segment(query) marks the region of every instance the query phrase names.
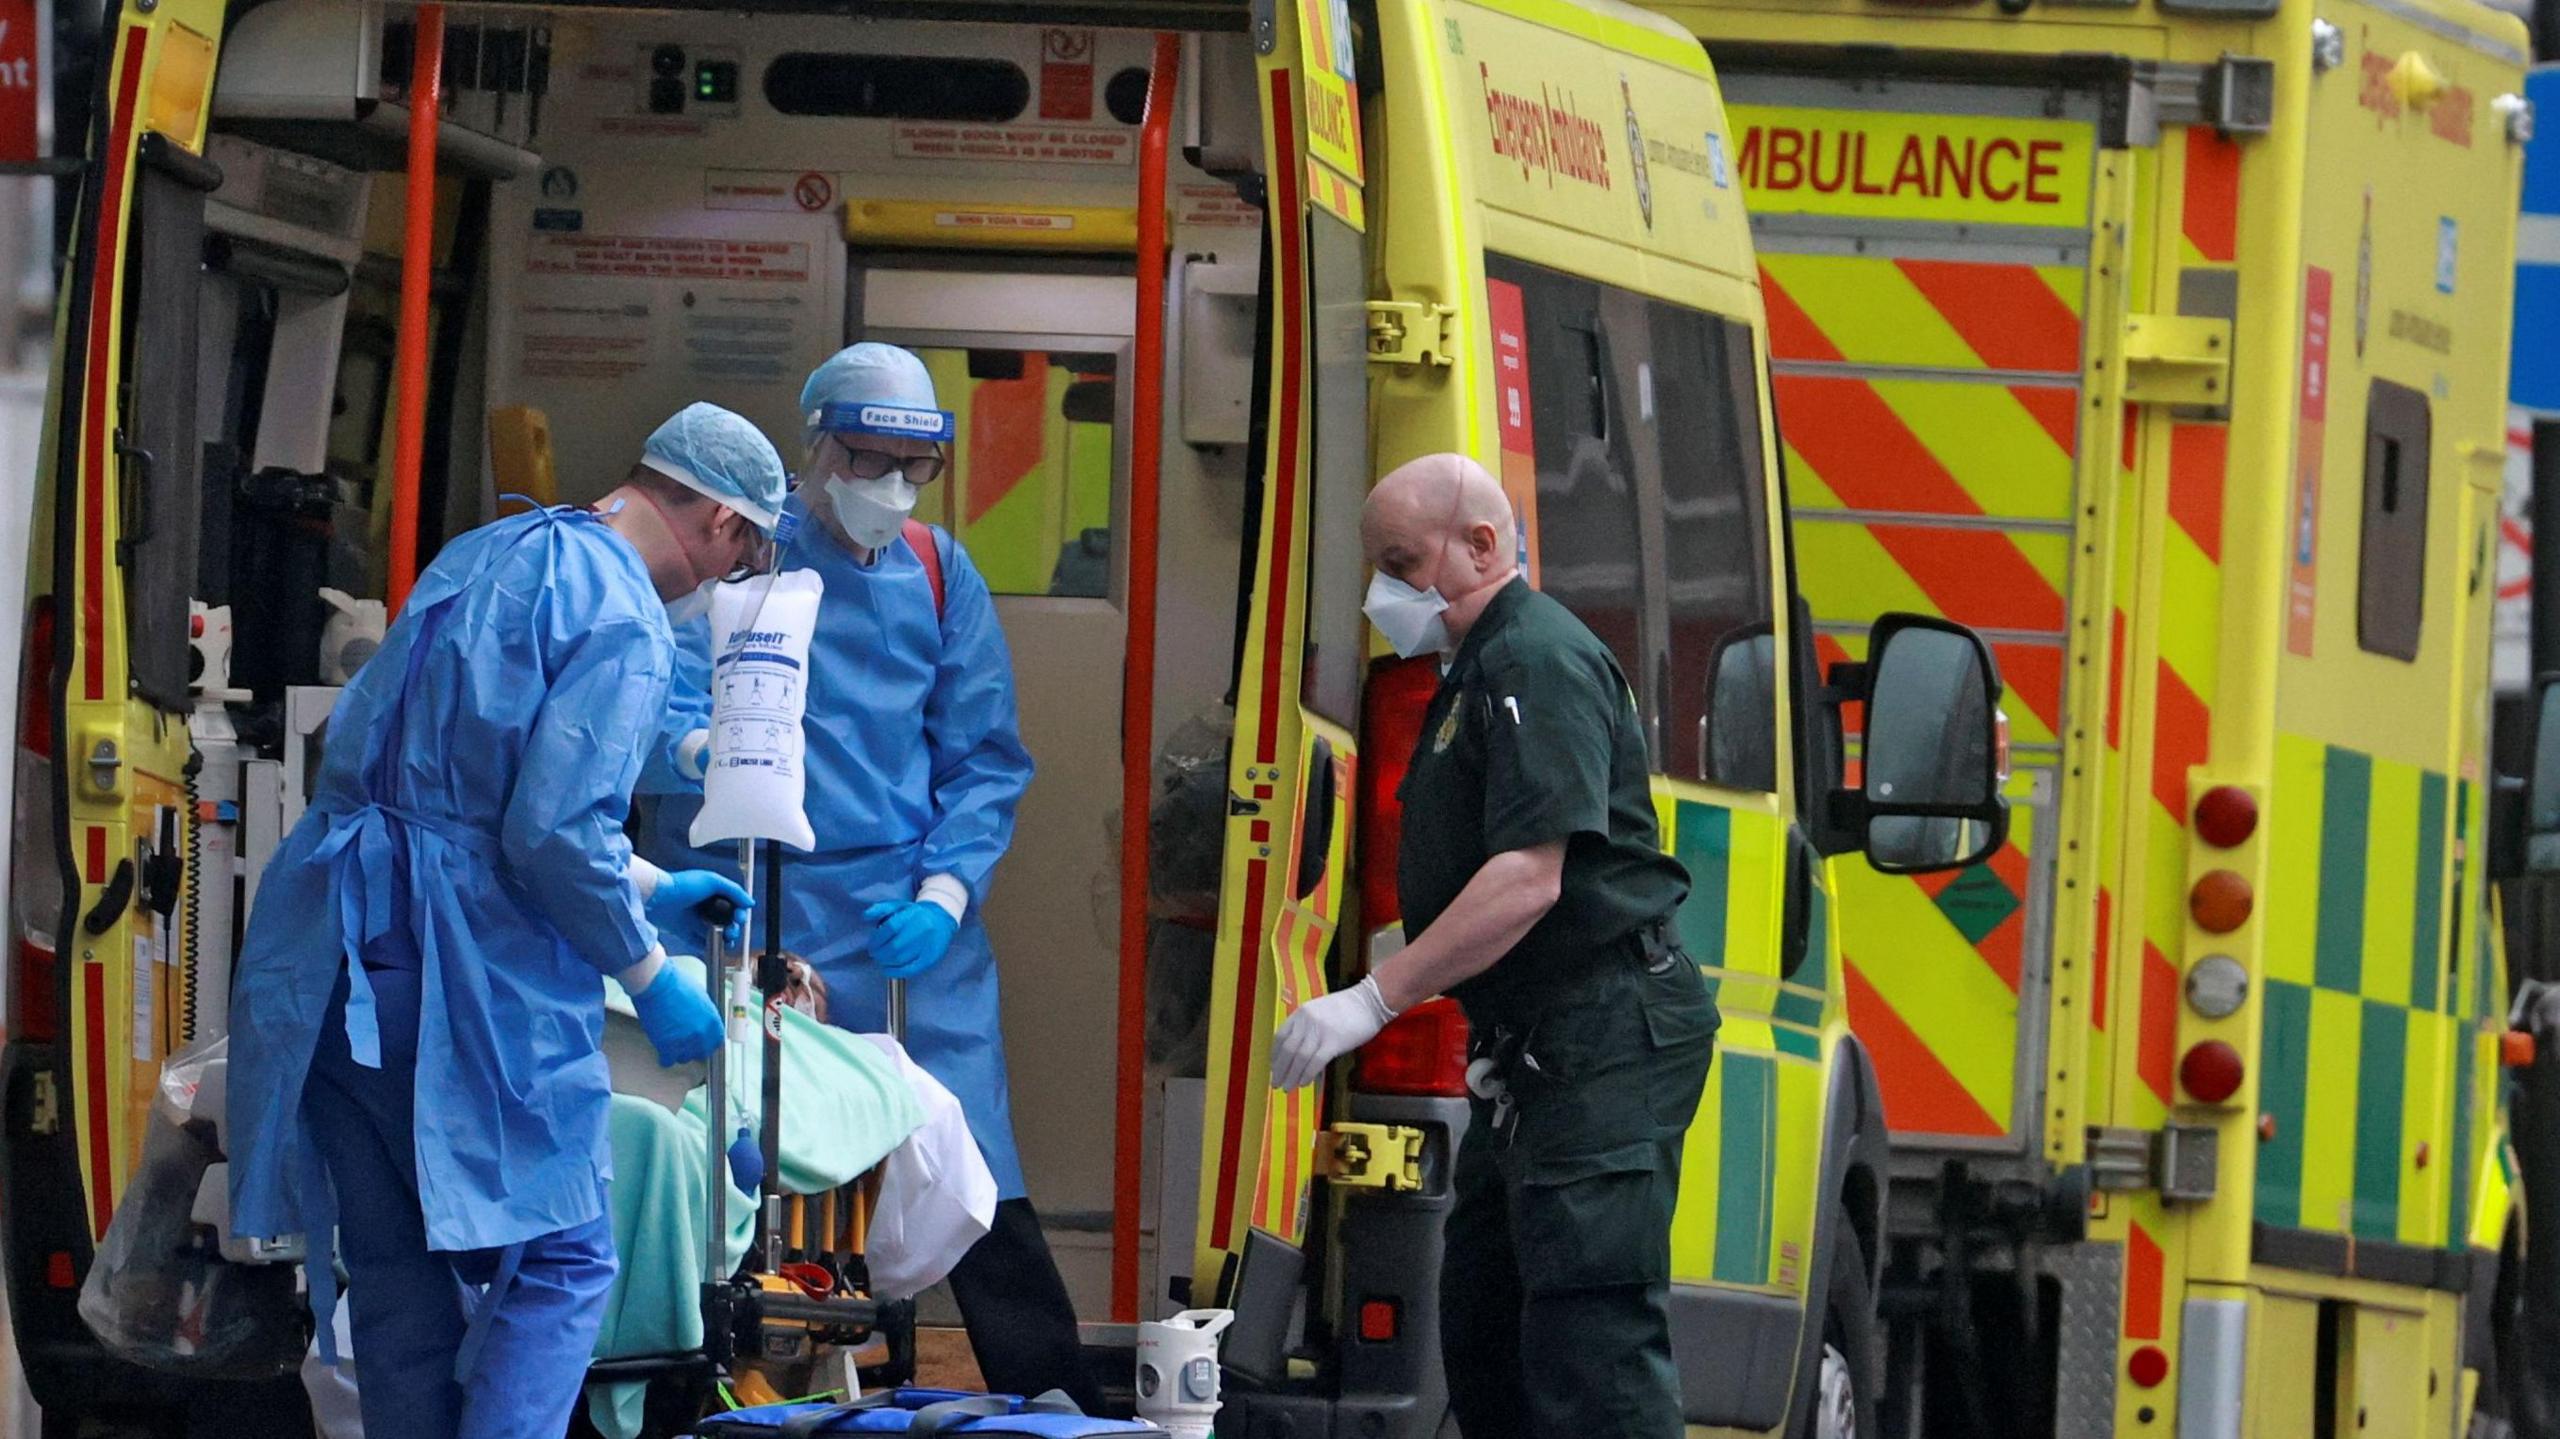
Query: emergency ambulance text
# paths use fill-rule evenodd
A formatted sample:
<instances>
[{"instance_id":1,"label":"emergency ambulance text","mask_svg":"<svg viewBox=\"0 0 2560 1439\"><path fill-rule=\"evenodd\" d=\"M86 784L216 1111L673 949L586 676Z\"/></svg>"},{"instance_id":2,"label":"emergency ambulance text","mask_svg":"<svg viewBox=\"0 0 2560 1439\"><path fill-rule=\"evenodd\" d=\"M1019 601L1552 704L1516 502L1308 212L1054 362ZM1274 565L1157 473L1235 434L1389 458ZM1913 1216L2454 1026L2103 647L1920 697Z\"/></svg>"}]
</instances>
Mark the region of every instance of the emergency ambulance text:
<instances>
[{"instance_id":1,"label":"emergency ambulance text","mask_svg":"<svg viewBox=\"0 0 2560 1439\"><path fill-rule=\"evenodd\" d=\"M1578 114L1569 93L1551 94L1542 81L1537 99L1499 89L1491 83L1489 65L1479 64L1493 152L1520 165L1524 181L1543 169L1551 188L1559 175L1607 190L1612 188L1606 134L1599 124Z\"/></svg>"}]
</instances>

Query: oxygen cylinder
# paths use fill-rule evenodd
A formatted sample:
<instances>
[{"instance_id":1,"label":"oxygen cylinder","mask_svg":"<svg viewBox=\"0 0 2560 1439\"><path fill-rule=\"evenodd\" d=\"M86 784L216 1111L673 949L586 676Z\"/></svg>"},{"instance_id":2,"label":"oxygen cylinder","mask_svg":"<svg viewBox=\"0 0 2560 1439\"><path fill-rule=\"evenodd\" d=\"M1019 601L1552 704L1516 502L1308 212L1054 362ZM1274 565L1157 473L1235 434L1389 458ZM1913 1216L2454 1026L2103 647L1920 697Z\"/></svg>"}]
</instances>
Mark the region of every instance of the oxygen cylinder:
<instances>
[{"instance_id":1,"label":"oxygen cylinder","mask_svg":"<svg viewBox=\"0 0 2560 1439\"><path fill-rule=\"evenodd\" d=\"M1140 1323L1137 1344L1136 1411L1139 1418L1163 1428L1176 1439L1210 1439L1219 1406L1220 1372L1217 1356L1220 1335L1234 1322L1234 1312L1227 1310L1190 1310L1166 1320Z\"/></svg>"}]
</instances>

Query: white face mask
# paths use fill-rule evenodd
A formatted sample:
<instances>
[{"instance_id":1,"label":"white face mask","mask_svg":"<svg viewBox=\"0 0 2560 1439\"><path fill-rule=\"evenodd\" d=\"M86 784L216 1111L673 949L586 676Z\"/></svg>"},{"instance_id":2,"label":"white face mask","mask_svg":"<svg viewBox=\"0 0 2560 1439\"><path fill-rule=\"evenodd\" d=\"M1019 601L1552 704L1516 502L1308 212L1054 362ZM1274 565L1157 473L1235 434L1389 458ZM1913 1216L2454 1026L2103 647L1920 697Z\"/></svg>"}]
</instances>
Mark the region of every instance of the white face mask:
<instances>
[{"instance_id":1,"label":"white face mask","mask_svg":"<svg viewBox=\"0 0 2560 1439\"><path fill-rule=\"evenodd\" d=\"M708 613L711 605L713 590L721 582L715 579L704 582L694 590L666 603L667 618L671 626L681 626Z\"/></svg>"},{"instance_id":2,"label":"white face mask","mask_svg":"<svg viewBox=\"0 0 2560 1439\"><path fill-rule=\"evenodd\" d=\"M1363 607L1364 614L1401 657L1408 659L1450 649L1450 638L1443 615L1450 605L1437 589L1420 590L1381 571L1373 576Z\"/></svg>"},{"instance_id":3,"label":"white face mask","mask_svg":"<svg viewBox=\"0 0 2560 1439\"><path fill-rule=\"evenodd\" d=\"M917 488L895 473L869 480L832 476L826 483L826 494L837 522L852 543L865 550L879 550L900 533L917 500Z\"/></svg>"}]
</instances>

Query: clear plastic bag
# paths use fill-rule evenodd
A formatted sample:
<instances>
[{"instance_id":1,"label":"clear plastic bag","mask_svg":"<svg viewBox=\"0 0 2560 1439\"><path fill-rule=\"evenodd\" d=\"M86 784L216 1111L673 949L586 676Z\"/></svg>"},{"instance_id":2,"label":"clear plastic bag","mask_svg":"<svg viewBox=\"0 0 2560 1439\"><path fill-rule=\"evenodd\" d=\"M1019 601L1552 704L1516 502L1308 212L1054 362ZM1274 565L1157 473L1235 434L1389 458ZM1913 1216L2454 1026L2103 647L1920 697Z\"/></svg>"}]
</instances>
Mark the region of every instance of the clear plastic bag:
<instances>
[{"instance_id":1,"label":"clear plastic bag","mask_svg":"<svg viewBox=\"0 0 2560 1439\"><path fill-rule=\"evenodd\" d=\"M166 1061L141 1156L92 1262L78 1305L81 1316L109 1351L128 1361L188 1377L260 1381L294 1372L306 1351L309 1329L294 1265L228 1263L219 1252L224 1205L207 1200L208 1176L217 1201L223 1177L216 1129L228 1043L217 1037L188 1047Z\"/></svg>"}]
</instances>

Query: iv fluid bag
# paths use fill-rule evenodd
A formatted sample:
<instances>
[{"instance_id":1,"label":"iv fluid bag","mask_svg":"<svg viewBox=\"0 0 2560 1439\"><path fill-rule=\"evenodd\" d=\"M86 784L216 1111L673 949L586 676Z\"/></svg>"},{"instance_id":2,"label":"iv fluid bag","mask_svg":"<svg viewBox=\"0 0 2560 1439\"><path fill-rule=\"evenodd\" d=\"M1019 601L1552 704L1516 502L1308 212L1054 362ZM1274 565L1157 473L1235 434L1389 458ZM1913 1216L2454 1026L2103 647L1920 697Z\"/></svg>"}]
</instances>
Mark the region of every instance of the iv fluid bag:
<instances>
[{"instance_id":1,"label":"iv fluid bag","mask_svg":"<svg viewBox=\"0 0 2560 1439\"><path fill-rule=\"evenodd\" d=\"M710 755L704 782L705 801L690 830L690 842L698 847L735 839L771 839L808 851L815 842L805 811L805 750L802 726L807 694L807 661L824 586L820 574L803 568L776 575L768 581L721 585L713 591Z\"/></svg>"}]
</instances>

